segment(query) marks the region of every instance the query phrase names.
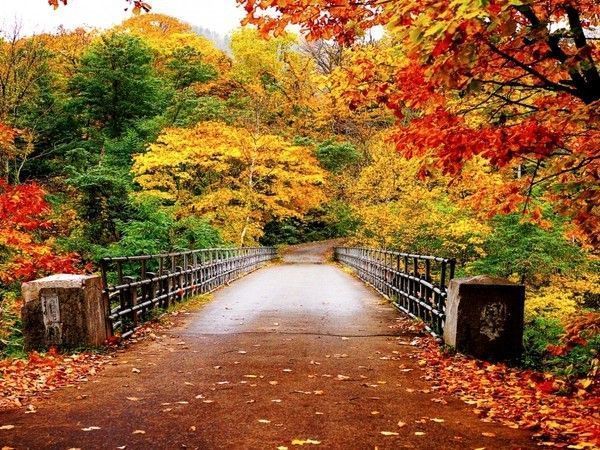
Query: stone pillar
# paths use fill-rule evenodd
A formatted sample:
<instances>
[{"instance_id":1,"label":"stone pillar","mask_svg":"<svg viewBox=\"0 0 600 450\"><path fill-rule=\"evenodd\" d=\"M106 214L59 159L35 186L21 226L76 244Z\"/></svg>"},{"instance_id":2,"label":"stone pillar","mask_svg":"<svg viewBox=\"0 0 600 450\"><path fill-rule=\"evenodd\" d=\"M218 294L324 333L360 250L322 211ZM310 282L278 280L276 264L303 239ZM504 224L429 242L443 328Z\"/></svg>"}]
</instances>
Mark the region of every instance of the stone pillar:
<instances>
[{"instance_id":1,"label":"stone pillar","mask_svg":"<svg viewBox=\"0 0 600 450\"><path fill-rule=\"evenodd\" d=\"M79 275L61 274L47 277L23 284L22 289L24 304L22 308L23 329L26 351L43 350L53 346L66 349L102 345L110 335L110 330L107 318L108 308L106 300L102 294L102 282L100 277L95 275Z\"/></svg>"},{"instance_id":2,"label":"stone pillar","mask_svg":"<svg viewBox=\"0 0 600 450\"><path fill-rule=\"evenodd\" d=\"M444 340L446 344L454 347L457 351L480 358L495 361L516 358L522 353L522 342L523 336L525 289L523 285L515 284L507 280L485 276L477 276L469 278L450 280L446 310L446 319L444 329Z\"/></svg>"}]
</instances>

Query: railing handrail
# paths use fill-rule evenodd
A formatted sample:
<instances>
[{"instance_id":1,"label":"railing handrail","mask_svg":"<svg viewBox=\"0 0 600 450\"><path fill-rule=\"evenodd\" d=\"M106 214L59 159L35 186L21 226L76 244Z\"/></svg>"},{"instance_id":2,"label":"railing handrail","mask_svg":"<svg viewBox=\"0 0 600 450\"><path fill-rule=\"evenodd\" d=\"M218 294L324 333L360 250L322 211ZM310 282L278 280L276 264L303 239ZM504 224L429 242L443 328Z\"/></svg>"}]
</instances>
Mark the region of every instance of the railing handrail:
<instances>
[{"instance_id":1,"label":"railing handrail","mask_svg":"<svg viewBox=\"0 0 600 450\"><path fill-rule=\"evenodd\" d=\"M378 248L364 247L354 247L341 246L337 247L334 247L334 251L338 249L353 249L380 252L397 256L407 257L412 258L417 258L425 260L431 260L439 262L448 262L446 263L456 262L456 258L447 258L431 255L425 255L409 253L405 253L394 250Z\"/></svg>"},{"instance_id":2,"label":"railing handrail","mask_svg":"<svg viewBox=\"0 0 600 450\"><path fill-rule=\"evenodd\" d=\"M107 257L101 258L100 262L135 261L139 261L157 258L162 258L182 256L199 253L213 251L232 251L247 250L270 249L274 249L274 247L264 246L266 247L220 247L200 249L188 250L177 252L151 254L127 256Z\"/></svg>"}]
</instances>

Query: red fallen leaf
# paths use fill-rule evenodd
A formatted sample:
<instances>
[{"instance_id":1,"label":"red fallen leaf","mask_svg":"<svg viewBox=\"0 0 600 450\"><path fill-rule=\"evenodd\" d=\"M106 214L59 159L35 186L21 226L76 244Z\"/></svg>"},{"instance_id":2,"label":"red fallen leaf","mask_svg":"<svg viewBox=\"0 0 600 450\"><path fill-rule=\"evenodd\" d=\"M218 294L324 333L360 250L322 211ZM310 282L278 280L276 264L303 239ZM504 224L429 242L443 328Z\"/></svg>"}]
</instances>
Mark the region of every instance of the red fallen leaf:
<instances>
[{"instance_id":1,"label":"red fallen leaf","mask_svg":"<svg viewBox=\"0 0 600 450\"><path fill-rule=\"evenodd\" d=\"M563 345L549 345L545 348L547 352L554 356L562 356L566 354L567 352L567 347Z\"/></svg>"},{"instance_id":2,"label":"red fallen leaf","mask_svg":"<svg viewBox=\"0 0 600 450\"><path fill-rule=\"evenodd\" d=\"M549 394L555 391L554 385L554 381L550 380L547 380L542 382L537 385L539 390L543 392L545 394Z\"/></svg>"},{"instance_id":3,"label":"red fallen leaf","mask_svg":"<svg viewBox=\"0 0 600 450\"><path fill-rule=\"evenodd\" d=\"M118 345L121 341L121 337L119 336L111 336L106 340L106 344L110 346L114 346Z\"/></svg>"}]
</instances>

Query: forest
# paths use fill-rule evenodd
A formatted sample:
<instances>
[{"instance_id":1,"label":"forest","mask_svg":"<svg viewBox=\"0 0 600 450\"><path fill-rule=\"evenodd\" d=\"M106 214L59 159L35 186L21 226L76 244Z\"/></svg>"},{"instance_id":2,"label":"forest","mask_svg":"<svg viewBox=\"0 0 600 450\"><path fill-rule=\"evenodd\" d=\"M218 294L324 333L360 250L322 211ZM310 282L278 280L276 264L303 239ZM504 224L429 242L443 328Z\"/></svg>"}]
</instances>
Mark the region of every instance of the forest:
<instances>
[{"instance_id":1,"label":"forest","mask_svg":"<svg viewBox=\"0 0 600 450\"><path fill-rule=\"evenodd\" d=\"M527 285L524 367L553 371L568 377L597 376L600 340L599 203L600 88L598 40L586 40L586 24L597 24L600 11L595 1L579 1L580 9L571 7L552 34L540 25L556 18L556 1L546 0L539 9L502 2L466 2L451 14L417 2L395 2L396 8L376 14L368 6L347 2L320 21L311 20L312 8L325 7L327 2L245 0L246 24L232 34L225 52L178 19L153 13L138 14L109 30L60 29L53 33L23 36L17 26L1 30L0 47L0 350L5 357L23 355L19 318L19 283L56 272L92 272L101 258L225 246L285 245L340 237L352 244L456 258L459 276L483 273L507 278ZM278 9L278 18L259 13L267 8ZM289 24L299 27L303 34L285 31ZM487 13L492 24L473 20ZM371 29L386 26L380 36Z\"/></svg>"}]
</instances>

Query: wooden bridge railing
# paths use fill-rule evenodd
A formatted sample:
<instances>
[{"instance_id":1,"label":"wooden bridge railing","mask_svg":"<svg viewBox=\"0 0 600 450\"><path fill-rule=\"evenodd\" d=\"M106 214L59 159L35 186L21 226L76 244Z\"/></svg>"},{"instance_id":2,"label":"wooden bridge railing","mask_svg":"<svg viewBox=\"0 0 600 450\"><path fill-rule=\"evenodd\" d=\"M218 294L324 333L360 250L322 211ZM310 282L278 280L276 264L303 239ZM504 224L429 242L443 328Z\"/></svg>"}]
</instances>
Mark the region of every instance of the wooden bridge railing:
<instances>
[{"instance_id":1,"label":"wooden bridge railing","mask_svg":"<svg viewBox=\"0 0 600 450\"><path fill-rule=\"evenodd\" d=\"M118 333L125 338L131 335L140 324L152 317L153 311L159 308L166 308L173 303L180 301L192 296L209 292L256 269L265 262L276 258L276 250L270 246L256 248L216 248L155 255L106 258L101 261L101 268L103 288L103 294L109 307L108 317L112 333Z\"/></svg>"},{"instance_id":2,"label":"wooden bridge railing","mask_svg":"<svg viewBox=\"0 0 600 450\"><path fill-rule=\"evenodd\" d=\"M355 269L358 276L390 299L397 308L411 316L423 320L428 331L435 336L441 336L443 332L449 281L454 277L455 265L455 260L379 249L350 247L336 247L335 252L336 260Z\"/></svg>"}]
</instances>

